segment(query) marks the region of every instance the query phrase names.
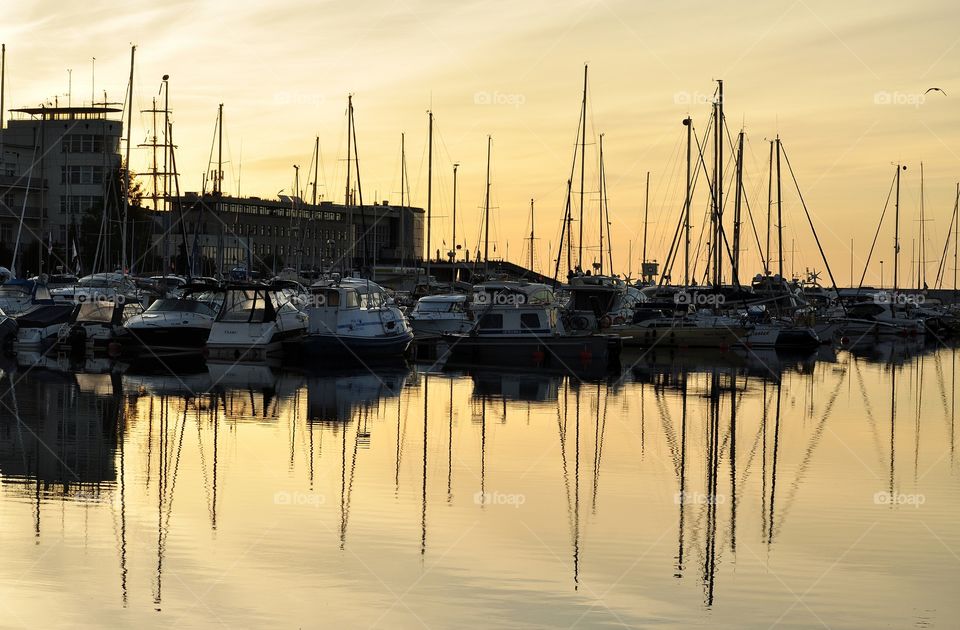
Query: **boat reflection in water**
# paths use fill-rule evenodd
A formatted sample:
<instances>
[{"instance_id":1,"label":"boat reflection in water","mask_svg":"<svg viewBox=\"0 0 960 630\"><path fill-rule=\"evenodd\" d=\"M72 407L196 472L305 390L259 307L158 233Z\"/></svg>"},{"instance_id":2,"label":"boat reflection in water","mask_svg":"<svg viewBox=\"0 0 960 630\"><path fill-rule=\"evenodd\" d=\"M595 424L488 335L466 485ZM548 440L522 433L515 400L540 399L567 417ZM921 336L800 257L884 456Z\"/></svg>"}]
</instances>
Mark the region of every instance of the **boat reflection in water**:
<instances>
[{"instance_id":1,"label":"boat reflection in water","mask_svg":"<svg viewBox=\"0 0 960 630\"><path fill-rule=\"evenodd\" d=\"M454 625L513 626L525 619L551 626L649 625L654 618L671 626L805 626L817 620L793 598L829 571L809 602L816 615L839 626L914 625L924 616L951 624L955 562L923 525L948 544L956 544L955 459L956 350L899 343L840 349L835 355L657 349L623 356L623 372L592 383L572 374L479 369L456 371L421 365L333 373L293 372L266 363L124 364L87 365L40 356L0 365L0 503L10 564L0 570L0 594L16 616L40 627L67 624L66 610L82 611L92 622L118 614L146 625L181 619L184 625L310 625L321 601L330 625L412 626L417 620L384 593L409 591L403 602L431 628ZM935 510L876 503L876 493L923 495ZM498 601L476 620L464 618L460 603L481 597ZM919 608L904 607L891 595L909 588ZM30 606L30 591L43 583L45 607ZM219 592L199 607L195 596L213 583ZM926 571L907 572L922 556ZM866 581L881 599L860 591Z\"/></svg>"}]
</instances>

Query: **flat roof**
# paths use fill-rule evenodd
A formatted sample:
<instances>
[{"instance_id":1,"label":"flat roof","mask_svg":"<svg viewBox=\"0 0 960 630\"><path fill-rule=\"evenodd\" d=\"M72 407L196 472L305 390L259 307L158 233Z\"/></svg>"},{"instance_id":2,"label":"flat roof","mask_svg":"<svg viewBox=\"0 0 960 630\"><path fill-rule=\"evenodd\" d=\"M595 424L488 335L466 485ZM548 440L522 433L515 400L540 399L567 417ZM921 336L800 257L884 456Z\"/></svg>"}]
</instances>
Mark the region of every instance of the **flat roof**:
<instances>
[{"instance_id":1,"label":"flat roof","mask_svg":"<svg viewBox=\"0 0 960 630\"><path fill-rule=\"evenodd\" d=\"M82 106L84 107L41 107L19 108L12 108L8 110L12 112L24 113L33 115L38 114L48 114L71 113L79 114L94 113L113 113L122 112L123 110L118 108L102 106L100 107Z\"/></svg>"}]
</instances>

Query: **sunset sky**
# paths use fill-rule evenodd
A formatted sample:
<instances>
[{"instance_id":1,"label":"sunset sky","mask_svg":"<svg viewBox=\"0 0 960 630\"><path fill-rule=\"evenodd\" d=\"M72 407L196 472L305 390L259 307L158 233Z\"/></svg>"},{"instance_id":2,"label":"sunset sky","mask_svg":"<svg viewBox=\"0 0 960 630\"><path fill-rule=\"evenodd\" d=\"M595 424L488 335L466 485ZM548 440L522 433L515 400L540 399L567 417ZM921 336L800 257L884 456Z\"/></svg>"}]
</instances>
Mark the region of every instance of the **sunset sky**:
<instances>
[{"instance_id":1,"label":"sunset sky","mask_svg":"<svg viewBox=\"0 0 960 630\"><path fill-rule=\"evenodd\" d=\"M435 113L433 249L450 247L453 162L459 162L458 238L476 250L484 192L486 135L493 135L492 235L498 254L525 261L530 198L536 200L537 269L553 272L547 256L556 253L579 116L584 62L590 66L584 263L597 258L597 138L603 133L616 271L639 270L646 171L651 173L648 258L664 259L683 204L683 118L689 111L699 134L706 129L716 79L724 79L727 121L732 133L746 128L745 187L762 239L766 220L768 139L780 135L839 282L850 281L850 238L855 238L855 274L858 278L898 161L903 161L901 274L906 275L919 226L921 160L925 170L928 282L933 286L960 176L960 10L955 2L926 0L914 3L797 1L760 3L588 1L580 2L419 1L299 2L41 2L6 5L0 36L7 47L7 109L67 98L70 67L73 105L91 101L91 58L96 57L95 99L122 102L129 68L129 45L137 44L133 141L143 142L151 132L151 120L136 111L149 108L164 73L169 75L182 190L199 190L211 148L217 105L224 102L227 193L269 197L292 189L293 164L308 169L315 135L321 144L320 193L327 199L343 201L347 94L354 96L364 200L400 199L400 132L406 132L407 160L413 204L425 207L427 109ZM784 162L784 268L823 267ZM880 259L890 280L893 237L889 218L881 233L867 282L879 283ZM761 269L756 244L748 225L744 266L751 272ZM695 246L707 198L701 193L693 206ZM132 167L146 171L150 156L138 149Z\"/></svg>"}]
</instances>

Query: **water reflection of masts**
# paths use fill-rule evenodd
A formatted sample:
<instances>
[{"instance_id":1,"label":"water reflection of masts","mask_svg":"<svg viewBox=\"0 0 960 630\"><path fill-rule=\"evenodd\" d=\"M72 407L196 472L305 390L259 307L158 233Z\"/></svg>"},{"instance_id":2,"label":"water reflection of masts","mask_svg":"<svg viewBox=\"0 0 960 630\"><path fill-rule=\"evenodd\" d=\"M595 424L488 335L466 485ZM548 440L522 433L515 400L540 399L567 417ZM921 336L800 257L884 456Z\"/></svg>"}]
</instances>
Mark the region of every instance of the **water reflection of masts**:
<instances>
[{"instance_id":1,"label":"water reflection of masts","mask_svg":"<svg viewBox=\"0 0 960 630\"><path fill-rule=\"evenodd\" d=\"M448 443L448 460L447 483L447 501L449 505L452 501L452 429L453 415L454 393L454 379L451 377L449 385L448 429L449 436Z\"/></svg>"},{"instance_id":2,"label":"water reflection of masts","mask_svg":"<svg viewBox=\"0 0 960 630\"><path fill-rule=\"evenodd\" d=\"M575 472L574 477L575 481L574 488L574 544L573 551L574 573L574 580L575 590L578 590L579 584L579 568L580 556L579 541L580 535L579 520L580 510L579 492L580 448L580 388L578 385L575 390L575 464L574 468Z\"/></svg>"},{"instance_id":3,"label":"water reflection of masts","mask_svg":"<svg viewBox=\"0 0 960 630\"><path fill-rule=\"evenodd\" d=\"M345 550L346 533L348 524L350 506L359 443L359 424L356 431L351 458L350 473L348 482L346 459L346 447L347 433L351 424L358 424L354 422L357 411L351 409L349 421L342 426L342 462L341 485L341 516L340 539L340 549Z\"/></svg>"},{"instance_id":4,"label":"water reflection of masts","mask_svg":"<svg viewBox=\"0 0 960 630\"><path fill-rule=\"evenodd\" d=\"M423 420L423 440L422 463L422 490L421 513L421 557L425 555L426 545L426 521L427 499L427 457L428 435L428 385L429 381L426 372L424 375L424 397Z\"/></svg>"},{"instance_id":5,"label":"water reflection of masts","mask_svg":"<svg viewBox=\"0 0 960 630\"><path fill-rule=\"evenodd\" d=\"M713 370L710 375L711 381L708 408L707 439L707 494L706 509L707 513L706 534L706 546L703 571L703 579L706 590L706 606L712 606L714 599L716 564L717 493L719 461L719 428L721 391L719 371Z\"/></svg>"},{"instance_id":6,"label":"water reflection of masts","mask_svg":"<svg viewBox=\"0 0 960 630\"><path fill-rule=\"evenodd\" d=\"M118 419L115 433L120 453L119 462L120 541L119 549L120 563L120 580L122 604L125 609L128 601L127 584L128 569L126 563L126 548L127 544L126 537L125 454L126 422L126 408L122 396L122 389L117 382L114 388L114 398L119 402ZM115 375L118 382L120 375Z\"/></svg>"},{"instance_id":7,"label":"water reflection of masts","mask_svg":"<svg viewBox=\"0 0 960 630\"><path fill-rule=\"evenodd\" d=\"M593 472L593 484L591 502L591 510L594 515L596 512L596 507L598 488L600 464L601 463L607 413L607 406L608 398L603 396L603 411L601 416L600 404L602 395L600 382L597 385L597 409L596 414L595 437L594 463Z\"/></svg>"},{"instance_id":8,"label":"water reflection of masts","mask_svg":"<svg viewBox=\"0 0 960 630\"><path fill-rule=\"evenodd\" d=\"M177 477L187 416L188 399L184 398L184 409L178 439L176 435L178 429L174 423L174 439L176 443L175 452L168 442L169 420L169 402L165 396L161 396L160 441L160 449L158 467L158 529L157 552L157 582L154 594L154 602L159 612L162 599L162 573L165 548L169 533L170 520Z\"/></svg>"},{"instance_id":9,"label":"water reflection of masts","mask_svg":"<svg viewBox=\"0 0 960 630\"><path fill-rule=\"evenodd\" d=\"M889 470L889 496L893 496L894 490L895 468L895 426L896 404L896 366L890 365L891 375L891 387L890 432L890 447ZM891 507L894 502L890 501Z\"/></svg>"},{"instance_id":10,"label":"water reflection of masts","mask_svg":"<svg viewBox=\"0 0 960 630\"><path fill-rule=\"evenodd\" d=\"M678 540L677 568L675 578L682 578L683 568L685 504L684 496L686 491L686 439L687 417L687 374L685 371L682 375L681 392L681 428L680 451L679 480L679 488L678 501L679 507Z\"/></svg>"},{"instance_id":11,"label":"water reflection of masts","mask_svg":"<svg viewBox=\"0 0 960 630\"><path fill-rule=\"evenodd\" d=\"M772 544L773 534L775 527L775 506L776 484L777 469L779 446L779 437L781 410L782 388L782 380L777 380L776 385L776 397L772 459L768 523L767 540L768 547Z\"/></svg>"}]
</instances>

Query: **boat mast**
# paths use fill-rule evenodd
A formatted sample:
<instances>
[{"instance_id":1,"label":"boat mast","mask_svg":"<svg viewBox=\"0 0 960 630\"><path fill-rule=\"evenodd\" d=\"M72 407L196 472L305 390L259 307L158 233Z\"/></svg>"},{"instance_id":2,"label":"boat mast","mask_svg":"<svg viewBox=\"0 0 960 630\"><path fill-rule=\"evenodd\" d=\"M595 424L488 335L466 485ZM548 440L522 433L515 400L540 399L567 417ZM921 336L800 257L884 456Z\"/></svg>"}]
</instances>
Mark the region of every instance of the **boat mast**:
<instances>
[{"instance_id":1,"label":"boat mast","mask_svg":"<svg viewBox=\"0 0 960 630\"><path fill-rule=\"evenodd\" d=\"M134 66L136 46L131 46L131 56L127 102L127 140L122 193L123 201L122 236L121 240L122 244L121 273L126 276L127 270L127 228L129 205L130 163L132 120L132 99L134 75Z\"/></svg>"},{"instance_id":2,"label":"boat mast","mask_svg":"<svg viewBox=\"0 0 960 630\"><path fill-rule=\"evenodd\" d=\"M216 202L217 206L217 212L219 215L221 208L223 169L222 157L223 142L223 104L220 103L218 109L218 168L214 182L215 186L214 194L218 197ZM220 274L223 274L224 234L224 225L222 221L218 221L220 228L218 242L218 252L217 269Z\"/></svg>"},{"instance_id":3,"label":"boat mast","mask_svg":"<svg viewBox=\"0 0 960 630\"><path fill-rule=\"evenodd\" d=\"M534 241L535 237L534 216L534 199L530 198L530 220L531 224L530 241L530 268L531 273L534 269Z\"/></svg>"},{"instance_id":4,"label":"boat mast","mask_svg":"<svg viewBox=\"0 0 960 630\"><path fill-rule=\"evenodd\" d=\"M925 220L924 197L924 170L923 163L921 160L920 167L920 222L919 235L920 241L918 249L918 253L917 288L919 292L926 283L926 278L925 273L926 269L925 258L925 230L924 226Z\"/></svg>"},{"instance_id":5,"label":"boat mast","mask_svg":"<svg viewBox=\"0 0 960 630\"><path fill-rule=\"evenodd\" d=\"M456 216L457 194L457 171L460 163L453 163L453 202L452 209L453 218L451 256L451 262L455 264L456 258ZM455 277L455 269L451 272Z\"/></svg>"},{"instance_id":6,"label":"boat mast","mask_svg":"<svg viewBox=\"0 0 960 630\"><path fill-rule=\"evenodd\" d=\"M573 220L572 215L572 179L568 179L567 186L566 214L565 219L567 230L567 251L568 273L572 272L572 224Z\"/></svg>"},{"instance_id":7,"label":"boat mast","mask_svg":"<svg viewBox=\"0 0 960 630\"><path fill-rule=\"evenodd\" d=\"M957 293L958 249L958 237L960 237L960 213L958 213L958 209L960 209L960 183L957 184L955 200L954 221L954 266L953 270L954 297L954 303L956 303Z\"/></svg>"},{"instance_id":8,"label":"boat mast","mask_svg":"<svg viewBox=\"0 0 960 630\"><path fill-rule=\"evenodd\" d=\"M599 252L599 273L603 276L604 268L603 264L604 250L604 200L603 171L604 167L603 158L603 141L604 133L599 133L599 179L598 183L599 193Z\"/></svg>"},{"instance_id":9,"label":"boat mast","mask_svg":"<svg viewBox=\"0 0 960 630\"><path fill-rule=\"evenodd\" d=\"M738 145L736 163L736 183L734 213L733 234L733 250L732 277L734 285L739 286L740 258L741 209L742 199L743 153L744 133L741 129L738 139Z\"/></svg>"},{"instance_id":10,"label":"boat mast","mask_svg":"<svg viewBox=\"0 0 960 630\"><path fill-rule=\"evenodd\" d=\"M770 249L772 212L772 198L773 168L774 142L770 141L768 176L768 204L766 228L766 239L765 246L766 254L764 262L764 269L765 275L770 275L770 267L771 253Z\"/></svg>"},{"instance_id":11,"label":"boat mast","mask_svg":"<svg viewBox=\"0 0 960 630\"><path fill-rule=\"evenodd\" d=\"M775 141L776 145L776 160L777 182L777 204L778 208L777 217L778 262L778 273L783 279L783 252L782 223L781 163L781 142L778 134Z\"/></svg>"},{"instance_id":12,"label":"boat mast","mask_svg":"<svg viewBox=\"0 0 960 630\"><path fill-rule=\"evenodd\" d=\"M314 166L314 178L312 196L312 201L311 224L315 218L317 210L318 186L319 148L319 136L315 136ZM311 246L311 263L312 271L316 272L316 239L314 234ZM316 232L316 227L314 223L314 232Z\"/></svg>"},{"instance_id":13,"label":"boat mast","mask_svg":"<svg viewBox=\"0 0 960 630\"><path fill-rule=\"evenodd\" d=\"M489 265L489 220L490 198L490 164L492 137L488 134L486 170L486 178L484 214L484 270L486 276Z\"/></svg>"},{"instance_id":14,"label":"boat mast","mask_svg":"<svg viewBox=\"0 0 960 630\"><path fill-rule=\"evenodd\" d=\"M427 281L429 286L432 254L431 245L432 200L432 151L433 145L432 141L433 129L433 117L432 110L428 110L428 175L427 198L427 228L426 251L427 256L426 267Z\"/></svg>"},{"instance_id":15,"label":"boat mast","mask_svg":"<svg viewBox=\"0 0 960 630\"><path fill-rule=\"evenodd\" d=\"M582 273L583 228L584 206L585 166L586 116L587 83L588 67L585 63L584 70L584 82L582 98L581 121L581 129L580 192L580 206L578 252L578 267Z\"/></svg>"},{"instance_id":16,"label":"boat mast","mask_svg":"<svg viewBox=\"0 0 960 630\"><path fill-rule=\"evenodd\" d=\"M642 259L645 264L647 261L647 245L648 223L649 192L650 174L648 170L646 176L645 196L643 230L643 238Z\"/></svg>"},{"instance_id":17,"label":"boat mast","mask_svg":"<svg viewBox=\"0 0 960 630\"><path fill-rule=\"evenodd\" d=\"M405 135L402 131L401 136L401 203L399 227L400 229L400 265L403 269L405 254L405 201L405 181L406 177L405 166Z\"/></svg>"},{"instance_id":18,"label":"boat mast","mask_svg":"<svg viewBox=\"0 0 960 630\"><path fill-rule=\"evenodd\" d=\"M683 119L683 123L687 128L686 169L686 189L684 207L684 286L688 287L690 283L690 279L689 275L690 269L690 216L691 194L691 152L692 130L692 120L689 116Z\"/></svg>"},{"instance_id":19,"label":"boat mast","mask_svg":"<svg viewBox=\"0 0 960 630\"><path fill-rule=\"evenodd\" d=\"M721 242L723 229L722 224L723 196L723 130L724 126L723 109L723 81L718 79L718 96L716 104L715 137L715 180L716 194L714 200L715 204L714 263L714 290L718 291L722 283L722 251Z\"/></svg>"},{"instance_id":20,"label":"boat mast","mask_svg":"<svg viewBox=\"0 0 960 630\"><path fill-rule=\"evenodd\" d=\"M347 132L347 158L346 163L347 167L345 191L345 204L347 211L347 230L345 242L345 259L341 256L341 268L349 261L350 266L352 269L353 250L355 246L353 235L353 216L351 200L351 142L352 120L352 94L348 94L348 102L347 121L348 125Z\"/></svg>"},{"instance_id":21,"label":"boat mast","mask_svg":"<svg viewBox=\"0 0 960 630\"><path fill-rule=\"evenodd\" d=\"M906 170L906 167L897 163L896 181L895 214L894 258L893 283L893 291L895 294L898 289L898 273L900 248L899 241L899 213L900 191L900 184L901 170Z\"/></svg>"}]
</instances>

